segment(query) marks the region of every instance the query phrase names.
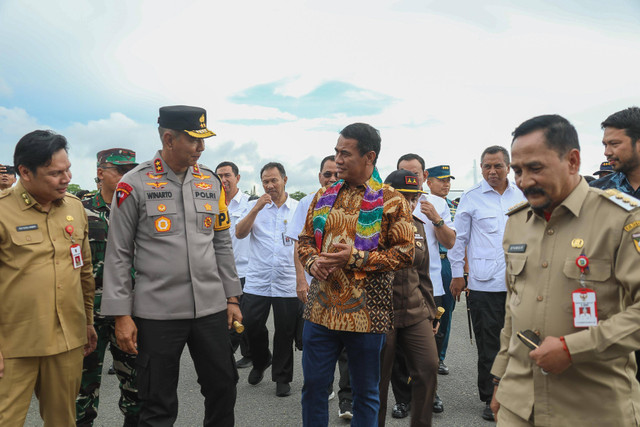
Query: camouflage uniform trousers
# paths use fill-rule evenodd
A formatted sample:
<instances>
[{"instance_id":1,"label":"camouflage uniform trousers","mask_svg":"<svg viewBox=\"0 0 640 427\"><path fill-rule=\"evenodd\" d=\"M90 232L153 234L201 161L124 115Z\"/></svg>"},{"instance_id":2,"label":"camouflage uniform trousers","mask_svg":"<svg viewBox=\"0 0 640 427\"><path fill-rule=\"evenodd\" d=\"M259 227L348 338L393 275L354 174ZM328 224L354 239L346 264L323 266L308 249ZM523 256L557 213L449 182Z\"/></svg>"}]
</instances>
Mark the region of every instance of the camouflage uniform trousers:
<instances>
[{"instance_id":1,"label":"camouflage uniform trousers","mask_svg":"<svg viewBox=\"0 0 640 427\"><path fill-rule=\"evenodd\" d=\"M110 350L113 357L115 371L120 384L121 395L119 401L119 407L125 418L124 427L137 426L141 403L138 398L136 383L136 371L135 366L136 356L123 351L118 347L115 336L115 320L108 318L96 317L94 324L98 337L97 349L83 360L83 373L80 391L76 401L76 423L78 427L92 426L97 414L99 402L99 391L102 377L104 356L108 345L110 344Z\"/></svg>"}]
</instances>

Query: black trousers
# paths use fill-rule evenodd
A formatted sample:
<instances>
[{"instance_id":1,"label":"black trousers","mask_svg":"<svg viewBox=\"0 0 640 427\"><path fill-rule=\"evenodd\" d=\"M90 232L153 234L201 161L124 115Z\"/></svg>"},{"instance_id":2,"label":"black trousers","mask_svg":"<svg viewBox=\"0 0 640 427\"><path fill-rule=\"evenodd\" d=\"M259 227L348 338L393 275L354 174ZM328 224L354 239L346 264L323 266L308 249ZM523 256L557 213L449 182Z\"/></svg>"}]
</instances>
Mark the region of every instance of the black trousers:
<instances>
[{"instance_id":1,"label":"black trousers","mask_svg":"<svg viewBox=\"0 0 640 427\"><path fill-rule=\"evenodd\" d=\"M186 343L193 360L202 394L205 398L205 411L204 426L234 426L234 408L236 400L236 385L238 377L232 353L227 326L227 310L201 318L180 320L153 320L137 318L139 354L136 361L138 372L138 393L142 404L138 426L168 427L173 426L177 417L178 407L177 389L181 354Z\"/></svg>"},{"instance_id":2,"label":"black trousers","mask_svg":"<svg viewBox=\"0 0 640 427\"><path fill-rule=\"evenodd\" d=\"M291 383L293 376L293 344L296 331L296 323L300 312L299 307L301 303L296 297L268 297L245 293L241 305L245 330L251 351L254 369L265 369L272 357L272 382ZM271 307L273 308L275 330L273 336L273 358L269 351L268 331L266 325Z\"/></svg>"},{"instance_id":3,"label":"black trousers","mask_svg":"<svg viewBox=\"0 0 640 427\"><path fill-rule=\"evenodd\" d=\"M476 342L478 354L478 376L477 381L480 399L484 402L490 402L493 394L494 387L490 372L495 358L500 348L500 333L504 325L506 292L491 292L475 291L471 290L469 293L469 303L470 311Z\"/></svg>"},{"instance_id":4,"label":"black trousers","mask_svg":"<svg viewBox=\"0 0 640 427\"><path fill-rule=\"evenodd\" d=\"M233 352L235 353L239 346L240 347L241 356L251 359L251 353L249 347L247 335L243 333L237 333L234 328L231 328L229 332L232 345ZM242 288L244 288L245 280L243 276L240 280ZM241 304L242 299L242 295L237 298Z\"/></svg>"}]
</instances>

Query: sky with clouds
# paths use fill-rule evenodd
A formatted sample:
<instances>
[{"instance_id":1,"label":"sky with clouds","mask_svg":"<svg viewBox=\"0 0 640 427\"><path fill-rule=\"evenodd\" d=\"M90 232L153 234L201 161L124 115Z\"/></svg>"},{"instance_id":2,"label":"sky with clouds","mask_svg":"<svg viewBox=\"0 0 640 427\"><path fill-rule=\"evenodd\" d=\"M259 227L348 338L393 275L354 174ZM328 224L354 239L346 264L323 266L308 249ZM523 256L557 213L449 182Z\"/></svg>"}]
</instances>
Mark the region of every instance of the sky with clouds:
<instances>
[{"instance_id":1,"label":"sky with clouds","mask_svg":"<svg viewBox=\"0 0 640 427\"><path fill-rule=\"evenodd\" d=\"M268 161L282 161L289 175L288 190L315 191L320 160L333 151L339 131L349 123L364 121L381 130L382 149L378 165L383 177L393 170L398 156L412 151L423 156L429 166L449 163L456 178L454 188L465 189L474 183L474 162L487 145L510 145L512 130L521 122L538 114L557 113L569 119L578 129L583 152L582 174L591 174L604 159L599 124L611 113L639 103L638 67L640 4L637 0L538 0L534 2L499 0L376 0L318 1L288 0L229 2L206 0L130 0L123 2L100 0L85 1L1 0L0 5L0 163L12 163L13 148L21 136L35 129L53 129L69 138L74 183L93 189L96 151L120 146L137 150L139 161L149 160L160 146L156 128L159 106L177 104L198 105L208 109L208 127L219 135L209 139L200 161L212 168L224 159L236 162L242 171L241 188L248 189L259 182L259 168Z\"/></svg>"}]
</instances>

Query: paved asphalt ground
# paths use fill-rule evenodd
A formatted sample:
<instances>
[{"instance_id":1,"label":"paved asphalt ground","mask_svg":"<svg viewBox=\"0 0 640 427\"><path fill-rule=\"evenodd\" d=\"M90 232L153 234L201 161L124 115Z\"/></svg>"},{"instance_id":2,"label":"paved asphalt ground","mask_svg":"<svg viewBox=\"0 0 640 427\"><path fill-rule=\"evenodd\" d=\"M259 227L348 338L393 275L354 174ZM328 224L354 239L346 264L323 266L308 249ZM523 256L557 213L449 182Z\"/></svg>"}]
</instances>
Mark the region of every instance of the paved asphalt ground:
<instances>
[{"instance_id":1,"label":"paved asphalt ground","mask_svg":"<svg viewBox=\"0 0 640 427\"><path fill-rule=\"evenodd\" d=\"M489 427L496 424L483 420L480 416L484 406L478 397L476 383L476 369L477 355L475 344L470 344L464 297L454 313L452 334L446 362L450 369L450 374L446 376L439 376L439 393L444 401L445 411L441 414L434 414L433 425L462 427L480 426ZM303 382L301 364L301 352L295 351L294 377L291 396L283 398L275 397L275 383L270 381L270 369L265 374L265 378L258 386L252 386L246 383L250 368L239 370L238 396L235 410L237 427L293 427L302 425L301 414L300 394ZM183 354L181 376L179 387L179 414L175 425L181 427L193 427L202 425L203 415L203 399L200 393L194 369L187 351ZM94 425L100 427L118 427L122 425L123 418L117 406L119 394L116 376L106 375L106 369L111 363L110 355L107 351L98 418ZM330 427L347 427L349 423L338 418L338 398L329 401ZM37 407L37 402L34 398L25 425L30 426L42 426ZM390 390L389 409L386 426L409 426L409 418L395 419L391 417L390 411L394 403L393 396ZM336 371L335 391L337 392L337 380L338 376Z\"/></svg>"}]
</instances>

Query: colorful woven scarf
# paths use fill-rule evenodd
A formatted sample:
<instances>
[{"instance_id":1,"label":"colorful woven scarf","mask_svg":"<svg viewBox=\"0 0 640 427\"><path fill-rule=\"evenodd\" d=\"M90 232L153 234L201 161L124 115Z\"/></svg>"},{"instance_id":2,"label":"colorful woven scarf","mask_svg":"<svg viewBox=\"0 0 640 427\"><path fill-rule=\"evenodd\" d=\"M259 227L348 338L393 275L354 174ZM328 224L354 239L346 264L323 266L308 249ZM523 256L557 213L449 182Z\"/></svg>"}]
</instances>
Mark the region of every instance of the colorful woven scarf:
<instances>
[{"instance_id":1,"label":"colorful woven scarf","mask_svg":"<svg viewBox=\"0 0 640 427\"><path fill-rule=\"evenodd\" d=\"M365 184L365 193L360 208L357 224L354 245L357 250L372 251L377 249L380 235L383 210L383 184L376 167L374 169L372 176ZM339 180L325 191L323 195L319 198L314 209L313 216L313 225L316 244L319 251L321 251L324 230L327 218L337 198L339 192L344 184L344 180Z\"/></svg>"}]
</instances>

